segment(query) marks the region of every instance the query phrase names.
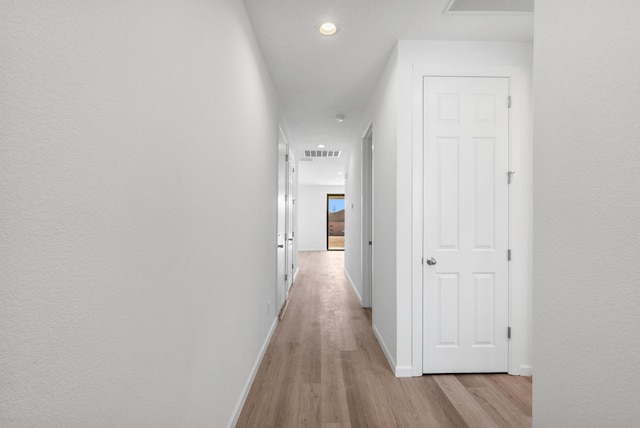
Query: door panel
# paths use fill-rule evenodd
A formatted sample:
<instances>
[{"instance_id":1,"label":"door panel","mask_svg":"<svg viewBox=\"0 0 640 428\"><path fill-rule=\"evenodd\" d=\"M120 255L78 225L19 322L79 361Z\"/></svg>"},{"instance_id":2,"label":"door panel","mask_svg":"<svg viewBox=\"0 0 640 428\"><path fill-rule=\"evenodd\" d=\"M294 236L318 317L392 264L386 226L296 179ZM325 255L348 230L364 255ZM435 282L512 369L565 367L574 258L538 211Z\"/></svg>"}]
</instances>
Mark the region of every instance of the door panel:
<instances>
[{"instance_id":1,"label":"door panel","mask_svg":"<svg viewBox=\"0 0 640 428\"><path fill-rule=\"evenodd\" d=\"M424 77L424 84L424 257L434 259L437 263L423 265L423 372L428 373L501 372L508 371L508 263L507 259L508 239L508 112L507 108L508 78L449 77Z\"/></svg>"},{"instance_id":2,"label":"door panel","mask_svg":"<svg viewBox=\"0 0 640 428\"><path fill-rule=\"evenodd\" d=\"M458 138L437 138L438 149L437 147L439 163L442 167L438 171L438 198L439 206L438 227L439 249L459 249L459 204L460 200L459 189L459 172L458 168L459 152Z\"/></svg>"},{"instance_id":3,"label":"door panel","mask_svg":"<svg viewBox=\"0 0 640 428\"><path fill-rule=\"evenodd\" d=\"M438 347L457 347L459 344L459 304L460 300L459 291L459 275L451 273L449 274L439 274L437 279L438 283L439 306L438 311L439 334Z\"/></svg>"},{"instance_id":4,"label":"door panel","mask_svg":"<svg viewBox=\"0 0 640 428\"><path fill-rule=\"evenodd\" d=\"M495 343L495 332L494 328L495 318L494 316L495 312L495 277L493 274L473 273L474 291L474 305L475 327L473 345L474 347L481 346L493 346Z\"/></svg>"},{"instance_id":5,"label":"door panel","mask_svg":"<svg viewBox=\"0 0 640 428\"><path fill-rule=\"evenodd\" d=\"M477 250L484 249L490 250L494 248L495 244L495 226L494 222L496 213L495 206L495 185L494 181L495 177L495 138L474 138L472 144L474 152L473 166L474 170L473 192L474 240L474 244L473 248Z\"/></svg>"}]
</instances>

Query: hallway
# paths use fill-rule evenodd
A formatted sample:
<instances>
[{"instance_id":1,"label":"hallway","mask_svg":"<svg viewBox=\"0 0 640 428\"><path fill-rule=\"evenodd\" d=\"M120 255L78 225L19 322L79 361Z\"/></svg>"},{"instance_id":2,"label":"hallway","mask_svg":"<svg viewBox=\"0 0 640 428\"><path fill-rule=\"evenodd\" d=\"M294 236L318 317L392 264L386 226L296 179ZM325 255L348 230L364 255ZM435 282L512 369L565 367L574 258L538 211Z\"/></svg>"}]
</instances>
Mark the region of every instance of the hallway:
<instances>
[{"instance_id":1,"label":"hallway","mask_svg":"<svg viewBox=\"0 0 640 428\"><path fill-rule=\"evenodd\" d=\"M371 312L360 307L345 276L342 252L301 252L300 257L300 271L291 290L289 307L273 336L240 416L237 427L510 427L531 427L531 378L502 375L444 375L415 378L395 378L371 329Z\"/></svg>"}]
</instances>

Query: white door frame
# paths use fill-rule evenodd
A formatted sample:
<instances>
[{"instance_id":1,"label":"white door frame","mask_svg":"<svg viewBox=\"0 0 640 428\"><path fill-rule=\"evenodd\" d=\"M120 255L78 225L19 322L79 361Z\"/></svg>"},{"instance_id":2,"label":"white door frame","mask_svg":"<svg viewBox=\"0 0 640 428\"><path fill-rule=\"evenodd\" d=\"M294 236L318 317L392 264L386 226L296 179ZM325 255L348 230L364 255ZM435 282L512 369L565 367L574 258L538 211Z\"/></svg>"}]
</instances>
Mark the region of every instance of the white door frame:
<instances>
[{"instance_id":1,"label":"white door frame","mask_svg":"<svg viewBox=\"0 0 640 428\"><path fill-rule=\"evenodd\" d=\"M373 123L370 123L362 138L362 169L361 186L362 192L361 199L361 264L362 270L361 275L363 287L362 292L362 306L368 308L372 307L373 295L373 246L369 243L373 241L373 162L372 143Z\"/></svg>"},{"instance_id":2,"label":"white door frame","mask_svg":"<svg viewBox=\"0 0 640 428\"><path fill-rule=\"evenodd\" d=\"M295 170L295 166L294 156L287 143L286 173L287 175L285 203L285 236L286 240L285 245L285 271L287 275L285 293L285 300L288 299L289 292L294 280L294 243L295 237L293 217L293 213L295 200L293 194L293 177Z\"/></svg>"},{"instance_id":3,"label":"white door frame","mask_svg":"<svg viewBox=\"0 0 640 428\"><path fill-rule=\"evenodd\" d=\"M509 190L509 247L514 255L509 267L509 324L513 333L509 345L509 373L516 375L531 375L531 347L532 243L531 218L532 214L531 131L531 70L526 68L503 66L423 66L417 65L413 67L412 144L412 259L411 263L412 301L412 376L422 376L423 330L423 283L423 241L423 214L422 210L423 188L423 76L474 77L503 77L509 79L509 92L512 98L512 105L509 111L509 170L517 171Z\"/></svg>"},{"instance_id":4,"label":"white door frame","mask_svg":"<svg viewBox=\"0 0 640 428\"><path fill-rule=\"evenodd\" d=\"M287 300L289 287L288 282L287 268L288 262L287 246L288 242L287 240L288 226L287 221L288 199L288 179L289 175L288 164L288 160L289 146L283 131L280 127L278 142L278 176L277 180L278 186L277 215L276 230L277 228L276 251L276 290L274 303L276 315L281 312Z\"/></svg>"}]
</instances>

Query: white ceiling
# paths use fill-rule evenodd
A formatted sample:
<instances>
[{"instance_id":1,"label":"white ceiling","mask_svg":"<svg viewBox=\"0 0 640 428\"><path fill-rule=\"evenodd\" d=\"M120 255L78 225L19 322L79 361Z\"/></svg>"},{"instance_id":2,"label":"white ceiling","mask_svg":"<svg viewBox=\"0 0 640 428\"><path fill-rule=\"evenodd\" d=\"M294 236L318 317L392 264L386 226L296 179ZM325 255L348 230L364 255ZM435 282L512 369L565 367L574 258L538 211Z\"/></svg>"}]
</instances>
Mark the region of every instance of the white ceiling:
<instances>
[{"instance_id":1,"label":"white ceiling","mask_svg":"<svg viewBox=\"0 0 640 428\"><path fill-rule=\"evenodd\" d=\"M336 178L338 171L344 171L344 163L353 149L358 144L366 126L365 109L382 71L397 40L469 40L531 42L533 37L533 13L491 13L492 10L506 12L511 1L515 11L521 11L523 7L532 7L533 0L474 0L480 9L479 13L468 12L470 0L457 0L452 7L466 8L465 12L445 13L452 0L244 0L258 40L278 93L295 155L299 160L304 149L314 149L321 143L329 150L342 150L342 156L337 160L316 159L312 162L301 162L299 168L301 184L342 184ZM339 30L333 37L322 36L317 30L318 25L327 20L337 23ZM335 120L337 114L343 114L345 118L341 124ZM321 166L327 164L326 170Z\"/></svg>"}]
</instances>

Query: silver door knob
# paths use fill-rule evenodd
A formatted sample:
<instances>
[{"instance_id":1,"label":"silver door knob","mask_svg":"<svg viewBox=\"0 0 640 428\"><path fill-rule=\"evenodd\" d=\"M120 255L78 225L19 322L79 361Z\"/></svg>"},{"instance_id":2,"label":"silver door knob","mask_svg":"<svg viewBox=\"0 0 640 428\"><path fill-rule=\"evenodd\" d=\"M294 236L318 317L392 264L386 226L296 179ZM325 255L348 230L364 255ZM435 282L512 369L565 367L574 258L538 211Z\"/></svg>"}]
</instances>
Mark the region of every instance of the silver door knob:
<instances>
[{"instance_id":1,"label":"silver door knob","mask_svg":"<svg viewBox=\"0 0 640 428\"><path fill-rule=\"evenodd\" d=\"M279 243L278 248L284 248L284 244L280 244Z\"/></svg>"},{"instance_id":2,"label":"silver door knob","mask_svg":"<svg viewBox=\"0 0 640 428\"><path fill-rule=\"evenodd\" d=\"M435 258L429 257L431 258L427 258L426 263L431 266L436 265L437 262Z\"/></svg>"}]
</instances>

